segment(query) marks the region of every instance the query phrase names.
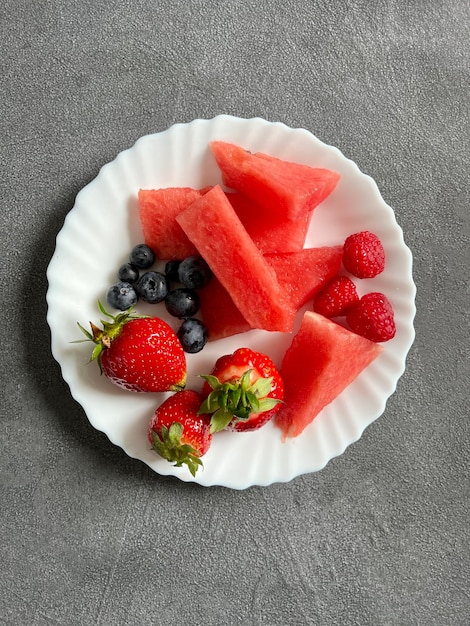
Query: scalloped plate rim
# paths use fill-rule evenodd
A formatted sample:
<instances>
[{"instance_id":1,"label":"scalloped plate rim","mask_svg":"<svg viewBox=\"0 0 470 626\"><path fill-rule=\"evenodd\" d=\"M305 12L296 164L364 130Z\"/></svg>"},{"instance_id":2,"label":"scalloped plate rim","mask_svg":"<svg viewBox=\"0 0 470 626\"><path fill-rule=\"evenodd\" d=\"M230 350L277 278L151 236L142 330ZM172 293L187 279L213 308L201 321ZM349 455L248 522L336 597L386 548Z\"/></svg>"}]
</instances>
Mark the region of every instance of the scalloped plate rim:
<instances>
[{"instance_id":1,"label":"scalloped plate rim","mask_svg":"<svg viewBox=\"0 0 470 626\"><path fill-rule=\"evenodd\" d=\"M259 117L241 118L228 115L219 115L210 119L197 119L187 123L176 123L163 131L142 136L130 147L118 153L115 158L101 167L96 177L77 193L73 207L66 217L62 227L56 238L56 247L46 273L49 283L46 299L48 304L47 321L51 330L51 348L53 356L59 363L64 380L69 386L72 397L81 405L94 428L104 433L114 445L119 446L131 457L142 461L158 474L175 476L184 482L195 482L203 486L220 486L236 489L244 489L251 486L268 486L274 483L286 483L303 474L319 471L325 467L330 460L343 454L348 447L360 439L366 428L384 412L388 398L396 391L398 382L406 368L406 357L415 337L413 323L416 310L415 305L416 288L412 278L412 255L404 240L403 231L396 221L394 211L383 199L374 179L361 171L355 162L348 158L337 148L324 143L309 131L304 128L291 128L282 122L271 122ZM167 463L156 468L154 463L149 463L142 455L133 453L109 430L100 425L93 412L88 406L86 391L80 388L69 374L59 347L55 341L55 321L53 313L55 304L55 287L57 252L66 236L71 219L80 209L81 203L86 201L86 194L92 194L100 186L101 180L108 172L112 172L113 164L130 156L144 147L145 143L159 142L169 138L175 131L182 132L196 126L207 128L223 124L237 124L243 127L262 126L263 129L276 128L287 134L297 134L307 141L312 141L317 149L327 151L349 167L368 187L375 200L388 215L400 244L402 259L408 280L406 285L408 289L408 319L402 330L403 351L389 388L372 416L355 428L354 434L339 444L336 449L325 454L316 465L299 471L298 467L294 467L284 473L274 472L264 478L260 476L243 481L236 481L234 477L214 476L208 480L204 480L204 472L193 477L183 469L175 468Z\"/></svg>"}]
</instances>

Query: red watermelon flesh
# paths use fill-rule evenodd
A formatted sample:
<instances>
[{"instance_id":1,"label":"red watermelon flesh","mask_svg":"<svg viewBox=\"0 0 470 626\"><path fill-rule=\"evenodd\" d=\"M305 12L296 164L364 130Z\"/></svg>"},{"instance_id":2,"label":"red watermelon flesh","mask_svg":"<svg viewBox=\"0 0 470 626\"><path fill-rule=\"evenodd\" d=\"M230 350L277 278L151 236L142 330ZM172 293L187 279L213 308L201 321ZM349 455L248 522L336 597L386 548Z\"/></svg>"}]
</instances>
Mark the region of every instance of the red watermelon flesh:
<instances>
[{"instance_id":1,"label":"red watermelon flesh","mask_svg":"<svg viewBox=\"0 0 470 626\"><path fill-rule=\"evenodd\" d=\"M198 254L195 246L188 238L175 219L178 214L211 188L195 189L187 187L172 187L158 189L141 189L138 194L139 212L145 243L153 249L158 258L167 260L178 259L183 259L188 256Z\"/></svg>"},{"instance_id":2,"label":"red watermelon flesh","mask_svg":"<svg viewBox=\"0 0 470 626\"><path fill-rule=\"evenodd\" d=\"M341 246L304 249L296 253L269 254L264 257L271 267L275 270L278 280L288 297L292 306L296 311L310 299L314 297L326 282L336 275L341 265L342 250ZM215 277L200 293L201 305L201 315L209 331L209 340L212 341L250 330L250 325L245 319L234 303L230 295Z\"/></svg>"},{"instance_id":3,"label":"red watermelon flesh","mask_svg":"<svg viewBox=\"0 0 470 626\"><path fill-rule=\"evenodd\" d=\"M221 339L251 330L251 326L246 320L233 301L229 293L216 277L213 277L211 281L203 288L199 291L200 301L200 312L203 321L208 330L209 341L214 341Z\"/></svg>"},{"instance_id":4,"label":"red watermelon flesh","mask_svg":"<svg viewBox=\"0 0 470 626\"><path fill-rule=\"evenodd\" d=\"M227 196L235 211L259 250L263 253L273 253L297 251L303 248L311 217L311 212L302 213L296 220L287 220L281 217L274 211L267 209L244 194L236 192L228 192Z\"/></svg>"},{"instance_id":5,"label":"red watermelon flesh","mask_svg":"<svg viewBox=\"0 0 470 626\"><path fill-rule=\"evenodd\" d=\"M217 185L197 200L175 218L225 288L230 294L235 304L251 327L274 331L291 332L296 312L290 305L283 289L279 284L275 273L257 248L236 214L221 187Z\"/></svg>"},{"instance_id":6,"label":"red watermelon flesh","mask_svg":"<svg viewBox=\"0 0 470 626\"><path fill-rule=\"evenodd\" d=\"M279 282L288 294L292 306L297 310L318 293L324 284L337 274L341 266L343 250L343 246L326 246L315 248L308 248L297 251L278 254L266 254L265 258L276 273Z\"/></svg>"},{"instance_id":7,"label":"red watermelon flesh","mask_svg":"<svg viewBox=\"0 0 470 626\"><path fill-rule=\"evenodd\" d=\"M382 346L351 332L333 321L311 311L306 311L300 327L284 357L280 371L285 387L285 401L274 420L275 425L282 430L283 438L298 436L313 420L321 410L334 400L383 350Z\"/></svg>"},{"instance_id":8,"label":"red watermelon flesh","mask_svg":"<svg viewBox=\"0 0 470 626\"><path fill-rule=\"evenodd\" d=\"M332 193L341 176L336 172L327 169L312 167L279 159L262 153L251 153L235 144L219 141L211 141L209 145L221 171L224 184L228 187L244 194L270 211L274 211L284 219L293 220L310 213Z\"/></svg>"}]
</instances>

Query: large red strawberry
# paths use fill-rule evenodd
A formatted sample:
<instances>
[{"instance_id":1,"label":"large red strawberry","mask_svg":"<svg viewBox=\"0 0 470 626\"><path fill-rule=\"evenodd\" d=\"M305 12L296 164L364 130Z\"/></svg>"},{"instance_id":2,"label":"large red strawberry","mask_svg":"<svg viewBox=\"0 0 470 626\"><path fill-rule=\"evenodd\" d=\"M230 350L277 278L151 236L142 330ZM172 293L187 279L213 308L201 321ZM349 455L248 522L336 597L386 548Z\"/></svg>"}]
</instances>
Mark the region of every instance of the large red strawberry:
<instances>
[{"instance_id":1,"label":"large red strawberry","mask_svg":"<svg viewBox=\"0 0 470 626\"><path fill-rule=\"evenodd\" d=\"M210 416L199 413L202 400L201 395L192 390L184 390L174 394L165 400L155 412L149 424L148 431L148 438L153 448L158 454L178 467L186 464L193 477L202 463L200 458L208 451L212 438L210 431Z\"/></svg>"},{"instance_id":2,"label":"large red strawberry","mask_svg":"<svg viewBox=\"0 0 470 626\"><path fill-rule=\"evenodd\" d=\"M115 316L108 313L99 302L100 312L109 317L111 321L101 320L103 328L99 328L90 321L91 333L78 324L87 338L96 344L90 360L97 360L102 373L113 383L126 390L138 392L153 392L176 391L183 389L186 383L186 359L181 344L172 328L164 320L154 317L139 316L132 313L132 308Z\"/></svg>"},{"instance_id":3,"label":"large red strawberry","mask_svg":"<svg viewBox=\"0 0 470 626\"><path fill-rule=\"evenodd\" d=\"M279 409L284 395L284 387L283 382L273 362L268 356L247 348L240 348L232 354L220 357L216 362L211 374L202 376L205 380L202 391L205 400L200 409L201 413L211 414L211 432L216 432L225 429L240 431L248 431L258 429L270 420Z\"/></svg>"}]
</instances>

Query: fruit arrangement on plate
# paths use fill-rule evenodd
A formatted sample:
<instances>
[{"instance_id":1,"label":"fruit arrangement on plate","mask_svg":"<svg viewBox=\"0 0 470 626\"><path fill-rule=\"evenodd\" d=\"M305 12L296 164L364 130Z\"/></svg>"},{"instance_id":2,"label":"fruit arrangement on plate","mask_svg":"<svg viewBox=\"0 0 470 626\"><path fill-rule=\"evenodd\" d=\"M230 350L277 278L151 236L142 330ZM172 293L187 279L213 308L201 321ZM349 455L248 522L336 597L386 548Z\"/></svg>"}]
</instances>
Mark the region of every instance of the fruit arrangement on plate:
<instances>
[{"instance_id":1,"label":"fruit arrangement on plate","mask_svg":"<svg viewBox=\"0 0 470 626\"><path fill-rule=\"evenodd\" d=\"M285 480L320 467L359 437L364 427L379 415L401 372L412 337L414 286L410 277L410 258L390 209L384 205L372 183L337 151L318 142L306 131L293 131L279 124L221 116L174 127L165 133L144 138L101 171L97 179L81 192L60 236L49 270L48 313L54 353L75 398L83 405L92 424L107 433L110 439L163 474L173 474L184 480L239 488ZM101 254L108 267L98 272L93 298L89 289L90 263L80 266L84 240L90 240L97 255L104 248L96 233L105 238L112 255ZM88 348L65 348L71 343L92 342L88 356L100 366L87 366L82 359ZM80 341L69 332L72 314L84 334ZM104 227L115 208L115 233ZM188 149L188 167L179 168L180 158ZM269 142L280 138L290 140L280 149ZM84 213L94 226L91 233L83 227ZM370 197L378 215L360 202ZM261 139L261 130L271 137L265 149ZM326 157L310 159L310 148ZM77 278L64 280L72 266ZM350 191L350 215L344 202ZM398 279L397 260L404 270ZM101 322L95 319L97 301ZM157 176L149 170L159 165Z\"/></svg>"},{"instance_id":2,"label":"fruit arrangement on plate","mask_svg":"<svg viewBox=\"0 0 470 626\"><path fill-rule=\"evenodd\" d=\"M109 314L100 302L100 309L105 318L102 329L90 321L91 331L78 324L88 340L95 344L91 359L98 360L101 372L113 383L132 392L174 392L156 408L148 429L148 438L155 452L178 467L185 464L194 477L202 463L201 459L208 451L214 434L227 429L237 432L257 430L273 419L284 439L299 436L325 406L335 399L383 350L379 343L393 339L396 331L392 306L384 293L370 292L359 298L354 281L340 271L360 279L376 277L385 269L385 253L379 237L368 231L351 234L341 245L304 249L305 239L315 209L333 192L341 176L335 171L290 162L261 153L251 153L242 147L217 140L209 146L221 170L227 192L219 185L203 188L166 188L139 190L139 215L145 241L131 249L129 260L118 269L118 281L107 289L107 303L122 313ZM210 373L201 373L201 390L185 390L187 379L185 353L200 352L206 343L254 329L293 334L294 322L300 308L313 298L313 308L307 309L278 370L268 355L243 347L219 357ZM182 321L176 332L160 317L134 314L139 298L149 304L163 303L170 315ZM164 272L151 270L157 259L165 262ZM345 316L344 326L337 322Z\"/></svg>"}]
</instances>

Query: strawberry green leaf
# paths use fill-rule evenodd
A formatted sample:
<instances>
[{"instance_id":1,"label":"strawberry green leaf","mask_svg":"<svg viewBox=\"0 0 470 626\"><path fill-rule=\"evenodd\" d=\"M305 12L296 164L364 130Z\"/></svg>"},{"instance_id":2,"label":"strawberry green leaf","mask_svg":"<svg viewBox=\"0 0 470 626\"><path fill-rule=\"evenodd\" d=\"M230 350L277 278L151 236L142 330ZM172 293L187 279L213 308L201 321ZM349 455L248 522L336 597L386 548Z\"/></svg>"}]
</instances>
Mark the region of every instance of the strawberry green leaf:
<instances>
[{"instance_id":1,"label":"strawberry green leaf","mask_svg":"<svg viewBox=\"0 0 470 626\"><path fill-rule=\"evenodd\" d=\"M223 430L227 427L234 417L233 413L220 409L212 415L211 420L210 431L212 434Z\"/></svg>"},{"instance_id":2,"label":"strawberry green leaf","mask_svg":"<svg viewBox=\"0 0 470 626\"><path fill-rule=\"evenodd\" d=\"M252 370L248 370L239 378L221 383L214 375L202 375L212 390L200 406L198 413L211 415L211 433L218 432L226 428L234 418L238 420L247 420L251 415L267 411L275 407L278 401L268 397L272 387L273 378L258 377L252 385L251 380Z\"/></svg>"},{"instance_id":3,"label":"strawberry green leaf","mask_svg":"<svg viewBox=\"0 0 470 626\"><path fill-rule=\"evenodd\" d=\"M259 401L259 411L260 413L268 411L272 409L278 404L282 402L282 401L277 399L271 398L264 398Z\"/></svg>"},{"instance_id":4,"label":"strawberry green leaf","mask_svg":"<svg viewBox=\"0 0 470 626\"><path fill-rule=\"evenodd\" d=\"M220 382L218 378L212 375L201 375L201 379L202 378L208 382L209 386L213 389L215 389L219 387L221 383Z\"/></svg>"},{"instance_id":5,"label":"strawberry green leaf","mask_svg":"<svg viewBox=\"0 0 470 626\"><path fill-rule=\"evenodd\" d=\"M188 444L184 444L181 440L183 433L183 425L179 422L173 422L169 428L162 426L160 430L161 436L156 432L152 430L153 449L163 458L174 463L174 467L180 467L185 463L193 477L194 477L198 469L203 465L198 451Z\"/></svg>"},{"instance_id":6,"label":"strawberry green leaf","mask_svg":"<svg viewBox=\"0 0 470 626\"><path fill-rule=\"evenodd\" d=\"M257 397L264 397L268 395L271 390L273 378L272 377L268 378L259 377L252 386L251 389L252 393L256 394Z\"/></svg>"}]
</instances>

